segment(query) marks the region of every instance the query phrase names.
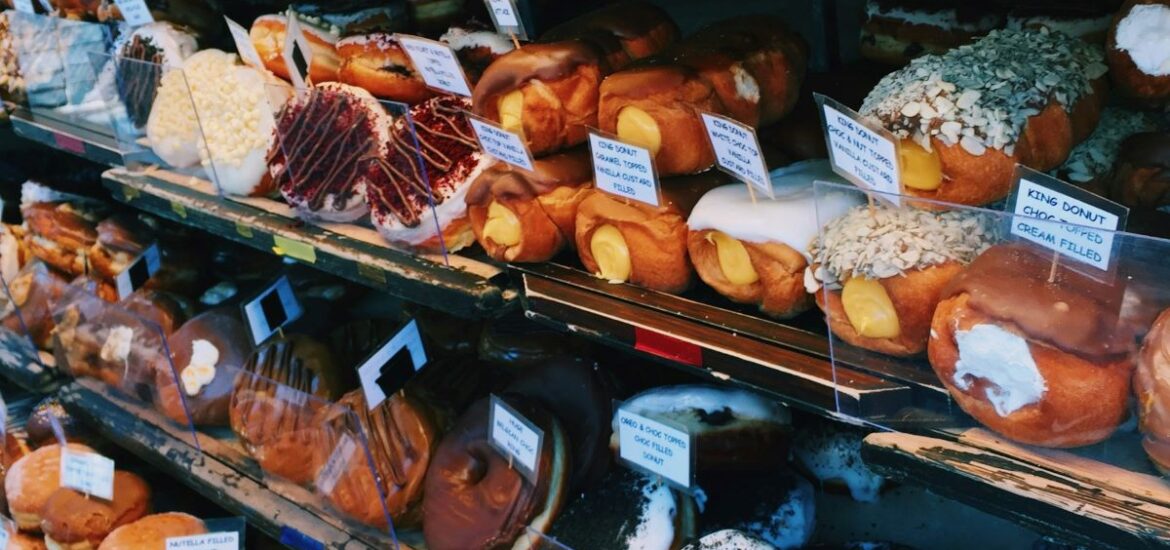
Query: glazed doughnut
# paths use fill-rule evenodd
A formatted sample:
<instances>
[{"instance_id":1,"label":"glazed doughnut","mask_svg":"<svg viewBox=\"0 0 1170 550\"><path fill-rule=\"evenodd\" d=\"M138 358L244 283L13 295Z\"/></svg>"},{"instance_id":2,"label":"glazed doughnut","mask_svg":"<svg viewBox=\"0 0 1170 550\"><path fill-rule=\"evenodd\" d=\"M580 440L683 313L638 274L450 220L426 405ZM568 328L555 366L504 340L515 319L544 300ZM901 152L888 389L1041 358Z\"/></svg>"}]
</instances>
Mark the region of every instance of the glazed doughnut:
<instances>
[{"instance_id":1,"label":"glazed doughnut","mask_svg":"<svg viewBox=\"0 0 1170 550\"><path fill-rule=\"evenodd\" d=\"M1075 184L1103 196L1109 197L1109 180L1124 140L1135 134L1151 131L1157 129L1157 118L1151 113L1110 105L1103 110L1099 124L1091 136L1074 148L1064 164L1049 173L1056 177Z\"/></svg>"},{"instance_id":2,"label":"glazed doughnut","mask_svg":"<svg viewBox=\"0 0 1170 550\"><path fill-rule=\"evenodd\" d=\"M726 115L752 127L770 124L787 114L796 103L807 64L808 45L778 18L754 15L728 19L702 29L659 56L611 75L601 83L597 126L629 143L649 149L659 176L697 173L711 167L715 160L699 112L703 111Z\"/></svg>"},{"instance_id":3,"label":"glazed doughnut","mask_svg":"<svg viewBox=\"0 0 1170 550\"><path fill-rule=\"evenodd\" d=\"M490 257L499 261L520 263L548 261L565 248L573 246L577 208L592 187L593 172L587 152L581 148L570 152L552 155L534 161L534 172L515 168L505 162L496 162L472 183L466 197L471 225L477 240Z\"/></svg>"},{"instance_id":4,"label":"glazed doughnut","mask_svg":"<svg viewBox=\"0 0 1170 550\"><path fill-rule=\"evenodd\" d=\"M958 405L983 425L1009 439L1031 445L1066 448L1093 444L1109 437L1126 415L1134 361L1135 329L1119 317L1123 287L1102 283L1062 264L1053 271L1052 252L1016 242L989 248L956 277L943 293L931 327L929 357L931 365Z\"/></svg>"},{"instance_id":5,"label":"glazed doughnut","mask_svg":"<svg viewBox=\"0 0 1170 550\"><path fill-rule=\"evenodd\" d=\"M729 178L716 170L699 175L673 178L659 182L664 201L656 208L644 203L628 201L594 189L579 205L576 219L575 236L577 252L585 270L600 278L616 283L627 282L662 292L681 293L690 287L695 276L687 251L687 229L686 220L699 198L708 191L727 182Z\"/></svg>"},{"instance_id":6,"label":"glazed doughnut","mask_svg":"<svg viewBox=\"0 0 1170 550\"><path fill-rule=\"evenodd\" d=\"M490 30L456 27L452 27L440 37L440 41L448 45L454 52L472 86L476 84L485 70L498 58L514 49L514 43L505 36Z\"/></svg>"},{"instance_id":7,"label":"glazed doughnut","mask_svg":"<svg viewBox=\"0 0 1170 550\"><path fill-rule=\"evenodd\" d=\"M226 426L230 424L230 406L235 377L248 358L252 350L251 339L237 312L227 309L205 311L185 323L168 340L174 371L162 361L155 367L157 395L156 406L164 415L181 425L187 425L189 412L191 422L198 426Z\"/></svg>"},{"instance_id":8,"label":"glazed doughnut","mask_svg":"<svg viewBox=\"0 0 1170 550\"><path fill-rule=\"evenodd\" d=\"M42 514L45 504L60 486L61 446L56 444L43 447L19 459L13 464L4 481L8 503L12 518L20 530L36 533L41 531ZM84 452L95 452L91 448L71 442L68 446L71 451Z\"/></svg>"},{"instance_id":9,"label":"glazed doughnut","mask_svg":"<svg viewBox=\"0 0 1170 550\"><path fill-rule=\"evenodd\" d=\"M379 98L396 101L414 105L436 95L427 85L393 35L385 33L346 37L337 43L337 50L342 60L338 74L338 81L362 88Z\"/></svg>"},{"instance_id":10,"label":"glazed doughnut","mask_svg":"<svg viewBox=\"0 0 1170 550\"><path fill-rule=\"evenodd\" d=\"M39 202L22 206L21 213L27 227L26 243L32 254L51 266L73 276L85 275L88 267L87 254L97 240L96 224L98 220L98 214L68 202Z\"/></svg>"},{"instance_id":11,"label":"glazed doughnut","mask_svg":"<svg viewBox=\"0 0 1170 550\"><path fill-rule=\"evenodd\" d=\"M259 17L253 22L250 32L252 42L266 68L277 76L285 80L292 80L284 61L283 50L286 38L287 17L282 14L272 14ZM336 81L340 62L336 46L339 39L339 35L327 29L320 27L305 19L299 18L300 26L312 50L312 57L307 77L313 83L318 84L330 81Z\"/></svg>"},{"instance_id":12,"label":"glazed doughnut","mask_svg":"<svg viewBox=\"0 0 1170 550\"><path fill-rule=\"evenodd\" d=\"M1170 132L1147 132L1130 136L1121 143L1111 182L1109 195L1112 199L1137 210L1162 209L1170 205Z\"/></svg>"},{"instance_id":13,"label":"glazed doughnut","mask_svg":"<svg viewBox=\"0 0 1170 550\"><path fill-rule=\"evenodd\" d=\"M1170 407L1170 402L1167 398L1166 372L1170 365L1170 309L1161 313L1143 341L1133 382L1140 422L1139 426L1144 437L1142 445L1151 462L1163 473L1170 471Z\"/></svg>"},{"instance_id":14,"label":"glazed doughnut","mask_svg":"<svg viewBox=\"0 0 1170 550\"><path fill-rule=\"evenodd\" d=\"M912 59L924 54L942 54L1002 26L1005 17L993 9L974 4L942 3L917 0L866 0L866 19L861 31L860 54L867 59L890 65L904 65Z\"/></svg>"},{"instance_id":15,"label":"glazed doughnut","mask_svg":"<svg viewBox=\"0 0 1170 550\"><path fill-rule=\"evenodd\" d=\"M832 335L854 346L894 356L914 356L926 351L932 317L942 292L961 268L996 241L996 220L975 211L928 212L924 210L898 209L883 205L869 208L862 205L827 223L810 249L812 264L806 272L806 286L826 316Z\"/></svg>"},{"instance_id":16,"label":"glazed doughnut","mask_svg":"<svg viewBox=\"0 0 1170 550\"><path fill-rule=\"evenodd\" d=\"M1128 0L1117 14L1109 30L1106 54L1112 80L1122 95L1155 105L1165 105L1170 98L1170 0Z\"/></svg>"},{"instance_id":17,"label":"glazed doughnut","mask_svg":"<svg viewBox=\"0 0 1170 550\"><path fill-rule=\"evenodd\" d=\"M1038 31L995 31L974 43L938 56L926 56L882 79L865 100L859 112L864 118L892 132L898 140L903 194L951 203L980 206L1006 197L1011 187L1017 163L1039 171L1049 171L1064 162L1073 147L1088 136L1096 125L1103 104L1106 68L1099 49L1071 37L1042 29Z\"/></svg>"},{"instance_id":18,"label":"glazed doughnut","mask_svg":"<svg viewBox=\"0 0 1170 550\"><path fill-rule=\"evenodd\" d=\"M619 468L609 473L596 488L569 502L552 527L550 535L563 545L574 548L602 548L618 550L675 550L695 535L698 512L694 500L690 495L674 490L665 482L626 468Z\"/></svg>"},{"instance_id":19,"label":"glazed doughnut","mask_svg":"<svg viewBox=\"0 0 1170 550\"><path fill-rule=\"evenodd\" d=\"M456 550L470 548L528 547L523 536L528 527L540 533L547 532L559 512L568 488L569 462L566 437L558 420L540 406L514 396L506 399L509 404L544 432L543 443L539 453L535 483L530 482L489 444L489 399L482 399L471 406L442 440L427 471L423 500L424 525L423 532L428 547L434 550Z\"/></svg>"},{"instance_id":20,"label":"glazed doughnut","mask_svg":"<svg viewBox=\"0 0 1170 550\"><path fill-rule=\"evenodd\" d=\"M771 181L776 200L763 196L753 198L745 184L736 183L716 188L706 193L695 206L687 222L689 230L687 242L690 260L700 278L719 293L737 303L757 305L764 314L779 318L789 318L806 310L814 303L805 288L804 273L808 263L808 245L819 233L818 217L829 220L844 214L863 200L856 194L830 192L820 198L814 195L813 181L842 182L825 160L812 160L771 171Z\"/></svg>"}]
</instances>

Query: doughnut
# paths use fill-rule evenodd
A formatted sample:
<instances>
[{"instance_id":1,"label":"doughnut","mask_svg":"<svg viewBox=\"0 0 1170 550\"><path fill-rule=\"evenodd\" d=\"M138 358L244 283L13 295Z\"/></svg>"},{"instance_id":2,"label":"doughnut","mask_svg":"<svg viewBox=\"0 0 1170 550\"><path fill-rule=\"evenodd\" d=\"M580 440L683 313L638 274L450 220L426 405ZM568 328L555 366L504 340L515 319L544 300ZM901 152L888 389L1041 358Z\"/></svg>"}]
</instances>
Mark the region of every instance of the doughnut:
<instances>
[{"instance_id":1,"label":"doughnut","mask_svg":"<svg viewBox=\"0 0 1170 550\"><path fill-rule=\"evenodd\" d=\"M904 65L912 59L924 54L940 54L957 47L1002 26L1004 22L1003 15L985 7L973 4L942 3L919 0L866 0L866 19L861 28L860 55L870 60L889 65Z\"/></svg>"},{"instance_id":2,"label":"doughnut","mask_svg":"<svg viewBox=\"0 0 1170 550\"><path fill-rule=\"evenodd\" d=\"M126 107L128 115L136 127L141 128L147 124L163 72L181 68L185 60L195 53L198 48L194 35L165 22L154 22L136 28L126 36L116 50L116 86L118 97Z\"/></svg>"},{"instance_id":3,"label":"doughnut","mask_svg":"<svg viewBox=\"0 0 1170 550\"><path fill-rule=\"evenodd\" d=\"M1123 141L1135 134L1152 131L1157 128L1157 118L1151 113L1134 110L1119 106L1110 105L1103 110L1100 121L1095 131L1088 138L1073 149L1065 163L1049 173L1054 176L1104 196L1108 196L1110 178Z\"/></svg>"},{"instance_id":4,"label":"doughnut","mask_svg":"<svg viewBox=\"0 0 1170 550\"><path fill-rule=\"evenodd\" d=\"M1170 0L1127 0L1113 20L1113 24L1109 27L1106 55L1112 81L1122 95L1153 105L1165 105L1170 98Z\"/></svg>"},{"instance_id":5,"label":"doughnut","mask_svg":"<svg viewBox=\"0 0 1170 550\"><path fill-rule=\"evenodd\" d=\"M798 468L817 481L823 491L847 493L857 502L877 502L886 483L884 478L876 474L866 466L861 456L862 441L867 433L836 422L819 422L796 431L793 443L793 459Z\"/></svg>"},{"instance_id":6,"label":"doughnut","mask_svg":"<svg viewBox=\"0 0 1170 550\"><path fill-rule=\"evenodd\" d=\"M757 537L742 531L734 529L721 529L707 534L685 546L682 550L776 550L776 547Z\"/></svg>"},{"instance_id":7,"label":"doughnut","mask_svg":"<svg viewBox=\"0 0 1170 550\"><path fill-rule=\"evenodd\" d=\"M689 217L687 242L690 260L700 278L719 293L737 303L756 305L765 314L779 318L790 318L810 308L813 302L804 285L804 273L808 263L808 244L814 240L821 228L817 218L834 219L861 202L860 195L830 191L820 198L814 195L813 180L844 183L833 172L826 160L811 160L774 170L770 174L775 200L762 195L754 198L745 184L739 183L718 187L706 193L696 204Z\"/></svg>"},{"instance_id":8,"label":"doughnut","mask_svg":"<svg viewBox=\"0 0 1170 550\"><path fill-rule=\"evenodd\" d=\"M369 211L365 195L369 180L367 173L372 162L368 160L384 147L391 119L374 97L362 89L339 83L325 83L314 86L310 91L301 93L287 104L277 117L276 136L267 156L269 174L285 200L302 215L313 219L334 222L352 222L363 218Z\"/></svg>"},{"instance_id":9,"label":"doughnut","mask_svg":"<svg viewBox=\"0 0 1170 550\"><path fill-rule=\"evenodd\" d=\"M448 45L454 52L472 86L477 82L486 68L498 58L514 49L514 44L509 38L492 30L456 27L451 27L440 37L440 41Z\"/></svg>"},{"instance_id":10,"label":"doughnut","mask_svg":"<svg viewBox=\"0 0 1170 550\"><path fill-rule=\"evenodd\" d=\"M1132 135L1121 142L1111 181L1109 185L1109 197L1129 207L1139 211L1165 208L1170 205L1170 132L1147 132Z\"/></svg>"},{"instance_id":11,"label":"doughnut","mask_svg":"<svg viewBox=\"0 0 1170 550\"><path fill-rule=\"evenodd\" d=\"M25 428L28 445L33 449L57 445L59 442L52 424L54 418L62 431L67 442L91 446L100 445L100 438L94 437L93 432L67 411L56 396L48 396L36 403L29 414Z\"/></svg>"},{"instance_id":12,"label":"doughnut","mask_svg":"<svg viewBox=\"0 0 1170 550\"><path fill-rule=\"evenodd\" d=\"M22 206L21 213L27 227L26 243L31 253L49 265L67 274L74 276L84 275L88 268L87 254L97 240L96 224L99 220L99 213L80 205L68 202L37 202Z\"/></svg>"},{"instance_id":13,"label":"doughnut","mask_svg":"<svg viewBox=\"0 0 1170 550\"><path fill-rule=\"evenodd\" d=\"M27 101L26 86L18 58L18 52L11 29L10 13L16 13L11 11L0 12L0 99L17 104L22 104Z\"/></svg>"},{"instance_id":14,"label":"doughnut","mask_svg":"<svg viewBox=\"0 0 1170 550\"><path fill-rule=\"evenodd\" d=\"M283 53L286 37L287 18L283 13L259 16L253 23L249 33L251 40L265 67L275 75L287 81L291 80L290 72L285 64ZM336 81L340 60L336 47L339 37L335 32L314 24L304 18L298 18L302 31L312 50L312 55L307 77L310 82L318 84L331 81Z\"/></svg>"},{"instance_id":15,"label":"doughnut","mask_svg":"<svg viewBox=\"0 0 1170 550\"><path fill-rule=\"evenodd\" d=\"M858 348L895 356L914 356L926 351L932 318L941 293L953 277L997 239L996 220L976 211L955 211L940 213L910 209L898 209L884 205L871 208L860 206L827 223L809 249L813 261L805 275L806 287L826 316L832 335Z\"/></svg>"},{"instance_id":16,"label":"doughnut","mask_svg":"<svg viewBox=\"0 0 1170 550\"><path fill-rule=\"evenodd\" d=\"M173 512L151 515L117 528L98 546L97 550L139 550L145 548L165 548L167 539L172 538L204 534L209 530L200 519L187 514Z\"/></svg>"},{"instance_id":17,"label":"doughnut","mask_svg":"<svg viewBox=\"0 0 1170 550\"><path fill-rule=\"evenodd\" d=\"M337 50L342 59L338 75L340 82L365 89L378 98L401 102L414 105L432 97L437 93L429 89L406 53L392 34L384 33L346 37L337 43Z\"/></svg>"},{"instance_id":18,"label":"doughnut","mask_svg":"<svg viewBox=\"0 0 1170 550\"><path fill-rule=\"evenodd\" d=\"M42 511L41 529L45 536L46 544L53 548L70 549L97 548L114 529L142 518L151 511L151 490L144 480L135 474L124 471L115 471L112 483L113 499L109 501L91 497L83 493L62 487L56 490L46 502Z\"/></svg>"},{"instance_id":19,"label":"doughnut","mask_svg":"<svg viewBox=\"0 0 1170 550\"><path fill-rule=\"evenodd\" d=\"M11 298L11 303L15 308L4 307L5 313L0 323L7 331L16 334L27 334L37 348L43 350L52 349L55 326L53 314L59 300L69 286L69 282L56 272L49 270L43 263L31 263L24 268L16 278L7 280L7 293L0 298Z\"/></svg>"},{"instance_id":20,"label":"doughnut","mask_svg":"<svg viewBox=\"0 0 1170 550\"><path fill-rule=\"evenodd\" d=\"M405 6L395 3L387 4L378 0L331 0L324 3L296 2L289 5L300 19L307 21L316 26L327 28L334 35L347 37L375 31L392 32L406 30L408 16Z\"/></svg>"},{"instance_id":21,"label":"doughnut","mask_svg":"<svg viewBox=\"0 0 1170 550\"><path fill-rule=\"evenodd\" d=\"M1036 446L1066 448L1093 444L1109 437L1125 417L1134 367L1135 329L1119 317L1123 288L1098 281L1061 263L1053 270L1052 253L1023 243L996 245L979 256L945 288L933 318L928 354L931 366L958 405L987 428L1013 441Z\"/></svg>"},{"instance_id":22,"label":"doughnut","mask_svg":"<svg viewBox=\"0 0 1170 550\"><path fill-rule=\"evenodd\" d=\"M1013 185L1016 163L1044 172L1063 164L1074 146L1089 136L1096 125L1103 104L1106 68L1100 49L1085 42L1043 28L1038 31L995 31L977 41L940 55L925 56L883 78L867 96L859 112L863 118L893 133L899 144L902 194L956 204L980 206L1005 198Z\"/></svg>"},{"instance_id":23,"label":"doughnut","mask_svg":"<svg viewBox=\"0 0 1170 550\"><path fill-rule=\"evenodd\" d=\"M734 529L765 542L781 550L803 549L811 542L816 525L816 495L812 484L803 477L784 470L760 475L739 475L722 477L716 482L705 483L706 504L702 520L705 529Z\"/></svg>"},{"instance_id":24,"label":"doughnut","mask_svg":"<svg viewBox=\"0 0 1170 550\"><path fill-rule=\"evenodd\" d=\"M599 485L568 503L548 534L566 546L573 548L602 548L618 550L670 550L678 548L695 534L698 512L693 497L673 489L665 482L622 467L611 472L602 479Z\"/></svg>"},{"instance_id":25,"label":"doughnut","mask_svg":"<svg viewBox=\"0 0 1170 550\"><path fill-rule=\"evenodd\" d=\"M667 12L649 2L634 0L627 0L609 4L551 28L542 35L540 41L544 43L574 40L582 41L594 48L611 71L619 70L630 63L659 53L676 40L681 33Z\"/></svg>"},{"instance_id":26,"label":"doughnut","mask_svg":"<svg viewBox=\"0 0 1170 550\"><path fill-rule=\"evenodd\" d=\"M1143 436L1142 445L1151 462L1163 473L1170 472L1170 402L1167 398L1166 370L1170 368L1170 309L1160 314L1142 343L1133 382L1139 416L1139 426Z\"/></svg>"},{"instance_id":27,"label":"doughnut","mask_svg":"<svg viewBox=\"0 0 1170 550\"><path fill-rule=\"evenodd\" d=\"M1017 7L1008 12L1006 20L1006 29L1017 30L1046 28L1051 31L1060 32L1098 46L1104 44L1113 16L1112 8L1106 5L1094 7L1073 5L1057 6Z\"/></svg>"},{"instance_id":28,"label":"doughnut","mask_svg":"<svg viewBox=\"0 0 1170 550\"><path fill-rule=\"evenodd\" d=\"M225 308L209 310L184 323L168 340L173 367L161 361L155 366L157 392L156 407L166 416L181 425L187 425L189 420L198 426L230 426L230 408L235 378L252 352L251 338L237 311Z\"/></svg>"},{"instance_id":29,"label":"doughnut","mask_svg":"<svg viewBox=\"0 0 1170 550\"><path fill-rule=\"evenodd\" d=\"M55 444L40 448L18 459L9 470L4 482L9 507L13 520L21 531L36 533L41 531L42 512L47 501L60 486L61 445ZM71 442L68 446L71 451L82 452L94 452L92 448Z\"/></svg>"}]
</instances>

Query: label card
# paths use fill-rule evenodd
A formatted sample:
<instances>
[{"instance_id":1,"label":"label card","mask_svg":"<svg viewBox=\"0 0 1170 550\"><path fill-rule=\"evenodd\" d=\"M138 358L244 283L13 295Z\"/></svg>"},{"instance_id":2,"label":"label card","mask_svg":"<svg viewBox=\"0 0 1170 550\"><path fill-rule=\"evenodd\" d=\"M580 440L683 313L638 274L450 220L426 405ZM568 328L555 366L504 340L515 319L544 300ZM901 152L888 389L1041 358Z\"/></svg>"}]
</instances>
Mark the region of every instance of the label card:
<instances>
[{"instance_id":1,"label":"label card","mask_svg":"<svg viewBox=\"0 0 1170 550\"><path fill-rule=\"evenodd\" d=\"M727 117L703 112L701 116L719 168L770 198L775 198L768 170L754 129Z\"/></svg>"},{"instance_id":2,"label":"label card","mask_svg":"<svg viewBox=\"0 0 1170 550\"><path fill-rule=\"evenodd\" d=\"M146 4L145 0L114 0L124 20L132 27L136 27L152 23L154 22L154 18Z\"/></svg>"},{"instance_id":3,"label":"label card","mask_svg":"<svg viewBox=\"0 0 1170 550\"><path fill-rule=\"evenodd\" d=\"M350 462L357 448L357 444L349 434L343 434L337 446L333 451L326 463L318 473L315 482L315 486L322 494L327 495L331 494Z\"/></svg>"},{"instance_id":4,"label":"label card","mask_svg":"<svg viewBox=\"0 0 1170 550\"><path fill-rule=\"evenodd\" d=\"M260 69L264 68L263 62L250 37L248 30L243 27L231 19L226 16L224 17L238 54L243 62L255 68Z\"/></svg>"},{"instance_id":5,"label":"label card","mask_svg":"<svg viewBox=\"0 0 1170 550\"><path fill-rule=\"evenodd\" d=\"M15 531L15 528L7 524L7 520L0 530L0 550L7 550L10 537L12 531Z\"/></svg>"},{"instance_id":6,"label":"label card","mask_svg":"<svg viewBox=\"0 0 1170 550\"><path fill-rule=\"evenodd\" d=\"M1011 234L1044 247L1079 262L1085 263L1103 271L1109 270L1114 246L1114 231L1124 230L1130 209L1047 175L1021 166L1017 166L1017 184L1009 202L1010 210L1015 216L1011 221ZM1026 217L1055 223L1032 224ZM1098 228L1105 231L1095 231L1090 228Z\"/></svg>"},{"instance_id":7,"label":"label card","mask_svg":"<svg viewBox=\"0 0 1170 550\"><path fill-rule=\"evenodd\" d=\"M469 82L456 56L449 46L440 42L410 35L396 34L395 36L415 67L419 70L425 83L430 87L465 97L471 97L472 93Z\"/></svg>"},{"instance_id":8,"label":"label card","mask_svg":"<svg viewBox=\"0 0 1170 550\"><path fill-rule=\"evenodd\" d=\"M157 243L150 246L125 269L117 275L115 282L120 300L124 300L141 287L158 272L161 266L161 259Z\"/></svg>"},{"instance_id":9,"label":"label card","mask_svg":"<svg viewBox=\"0 0 1170 550\"><path fill-rule=\"evenodd\" d=\"M15 0L13 3L14 8L19 12L31 14L35 14L35 10L33 4L31 0Z\"/></svg>"},{"instance_id":10,"label":"label card","mask_svg":"<svg viewBox=\"0 0 1170 550\"><path fill-rule=\"evenodd\" d=\"M619 453L621 460L637 469L663 478L686 490L690 490L692 483L692 466L693 462L691 436L686 432L618 407L617 411L619 438Z\"/></svg>"},{"instance_id":11,"label":"label card","mask_svg":"<svg viewBox=\"0 0 1170 550\"><path fill-rule=\"evenodd\" d=\"M251 301L243 306L245 318L253 336L254 343L258 346L269 339L276 332L288 324L298 319L303 314L303 310L286 276L281 276L275 283Z\"/></svg>"},{"instance_id":12,"label":"label card","mask_svg":"<svg viewBox=\"0 0 1170 550\"><path fill-rule=\"evenodd\" d=\"M416 320L411 320L394 336L385 344L370 356L358 369L359 377L369 409L372 410L378 406L389 396L400 390L414 374L425 366L428 360Z\"/></svg>"},{"instance_id":13,"label":"label card","mask_svg":"<svg viewBox=\"0 0 1170 550\"><path fill-rule=\"evenodd\" d=\"M239 550L239 533L233 532L219 532L199 535L166 538L165 550Z\"/></svg>"},{"instance_id":14,"label":"label card","mask_svg":"<svg viewBox=\"0 0 1170 550\"><path fill-rule=\"evenodd\" d=\"M60 474L61 485L105 500L113 500L114 461L98 454L73 450L64 446L61 451Z\"/></svg>"},{"instance_id":15,"label":"label card","mask_svg":"<svg viewBox=\"0 0 1170 550\"><path fill-rule=\"evenodd\" d=\"M544 433L534 424L517 412L496 395L492 395L489 418L490 443L499 453L510 460L510 464L524 475L530 482L534 482L543 442Z\"/></svg>"},{"instance_id":16,"label":"label card","mask_svg":"<svg viewBox=\"0 0 1170 550\"><path fill-rule=\"evenodd\" d=\"M870 128L857 113L824 95L814 94L820 111L832 167L837 174L863 189L876 191L884 194L879 197L899 206L902 191L898 161L896 138L888 131Z\"/></svg>"},{"instance_id":17,"label":"label card","mask_svg":"<svg viewBox=\"0 0 1170 550\"><path fill-rule=\"evenodd\" d=\"M483 152L499 160L528 171L534 170L532 157L522 138L518 134L505 130L495 123L469 113L465 113L475 132Z\"/></svg>"},{"instance_id":18,"label":"label card","mask_svg":"<svg viewBox=\"0 0 1170 550\"><path fill-rule=\"evenodd\" d=\"M303 33L299 20L293 11L289 10L286 17L287 21L285 40L282 50L282 55L292 83L296 89L303 89L307 88L309 70L312 60L312 50L309 42Z\"/></svg>"},{"instance_id":19,"label":"label card","mask_svg":"<svg viewBox=\"0 0 1170 550\"><path fill-rule=\"evenodd\" d=\"M496 28L498 33L505 35L514 35L521 40L527 40L527 36L515 0L486 0L489 13Z\"/></svg>"},{"instance_id":20,"label":"label card","mask_svg":"<svg viewBox=\"0 0 1170 550\"><path fill-rule=\"evenodd\" d=\"M0 439L6 438L7 431L8 411L6 402L1 395L0 398ZM0 544L0 550L3 550L3 546Z\"/></svg>"},{"instance_id":21,"label":"label card","mask_svg":"<svg viewBox=\"0 0 1170 550\"><path fill-rule=\"evenodd\" d=\"M649 150L622 142L615 137L606 135L594 130L589 137L596 188L611 194L645 203L657 207L661 204L659 184Z\"/></svg>"}]
</instances>

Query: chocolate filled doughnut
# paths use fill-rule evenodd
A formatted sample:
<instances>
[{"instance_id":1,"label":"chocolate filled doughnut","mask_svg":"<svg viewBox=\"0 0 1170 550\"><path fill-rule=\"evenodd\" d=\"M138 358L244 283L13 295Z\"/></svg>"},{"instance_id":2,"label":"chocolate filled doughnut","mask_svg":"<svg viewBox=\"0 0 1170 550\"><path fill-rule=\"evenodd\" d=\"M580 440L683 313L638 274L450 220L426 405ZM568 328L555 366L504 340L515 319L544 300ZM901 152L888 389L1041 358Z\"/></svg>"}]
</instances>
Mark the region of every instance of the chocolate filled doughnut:
<instances>
[{"instance_id":1,"label":"chocolate filled doughnut","mask_svg":"<svg viewBox=\"0 0 1170 550\"><path fill-rule=\"evenodd\" d=\"M945 3L916 0L866 0L866 18L861 31L860 53L866 59L892 65L904 65L912 59L924 54L940 54L971 41L975 38L1004 25L1004 16L992 7L971 4Z\"/></svg>"},{"instance_id":2,"label":"chocolate filled doughnut","mask_svg":"<svg viewBox=\"0 0 1170 550\"><path fill-rule=\"evenodd\" d=\"M594 488L568 503L550 531L550 535L566 546L574 548L604 548L618 550L670 550L678 548L686 541L695 536L698 511L693 498L689 495L674 490L665 482L622 467L611 472Z\"/></svg>"},{"instance_id":3,"label":"chocolate filled doughnut","mask_svg":"<svg viewBox=\"0 0 1170 550\"><path fill-rule=\"evenodd\" d=\"M189 420L198 426L227 426L230 422L230 407L235 375L245 363L253 348L248 331L237 312L227 309L218 309L205 312L186 322L168 340L174 371L162 360L155 367L157 395L156 406L166 417L185 426Z\"/></svg>"},{"instance_id":4,"label":"chocolate filled doughnut","mask_svg":"<svg viewBox=\"0 0 1170 550\"><path fill-rule=\"evenodd\" d=\"M284 80L292 80L283 56L288 20L284 14L272 14L259 17L253 23L249 35L266 69ZM298 18L300 27L312 50L312 55L307 77L313 83L323 83L336 80L340 62L336 46L340 37L335 30L327 28L305 18Z\"/></svg>"},{"instance_id":5,"label":"chocolate filled doughnut","mask_svg":"<svg viewBox=\"0 0 1170 550\"><path fill-rule=\"evenodd\" d=\"M61 445L55 444L43 447L19 459L13 464L4 481L9 507L13 520L22 531L38 533L41 529L42 512L47 501L60 486ZM75 452L95 452L84 445L70 443L69 450Z\"/></svg>"},{"instance_id":6,"label":"chocolate filled doughnut","mask_svg":"<svg viewBox=\"0 0 1170 550\"><path fill-rule=\"evenodd\" d=\"M413 105L435 96L436 92L429 89L409 57L392 34L384 33L371 34L347 37L336 44L342 60L338 75L340 82L365 89L378 98L396 101Z\"/></svg>"},{"instance_id":7,"label":"chocolate filled doughnut","mask_svg":"<svg viewBox=\"0 0 1170 550\"><path fill-rule=\"evenodd\" d=\"M735 529L764 541L778 549L789 550L804 548L811 542L816 525L816 493L811 483L801 476L785 470L746 476L740 475L724 476L705 484L706 502L702 520L705 529Z\"/></svg>"},{"instance_id":8,"label":"chocolate filled doughnut","mask_svg":"<svg viewBox=\"0 0 1170 550\"><path fill-rule=\"evenodd\" d=\"M529 528L546 533L559 512L566 493L568 472L567 439L556 418L530 401L509 397L506 402L544 431L543 444L539 453L535 483L531 483L489 444L489 399L482 399L471 406L442 440L427 472L423 501L424 522L423 531L428 547L437 550L476 548L509 548Z\"/></svg>"},{"instance_id":9,"label":"chocolate filled doughnut","mask_svg":"<svg viewBox=\"0 0 1170 550\"><path fill-rule=\"evenodd\" d=\"M172 512L151 515L115 529L99 546L97 550L138 550L148 548L165 548L167 539L208 533L208 529L204 522L193 516L183 513Z\"/></svg>"},{"instance_id":10,"label":"chocolate filled doughnut","mask_svg":"<svg viewBox=\"0 0 1170 550\"><path fill-rule=\"evenodd\" d=\"M1127 0L1114 18L1113 23L1109 28L1106 55L1110 70L1110 76L1121 94L1152 106L1165 105L1170 98L1170 0Z\"/></svg>"},{"instance_id":11,"label":"chocolate filled doughnut","mask_svg":"<svg viewBox=\"0 0 1170 550\"><path fill-rule=\"evenodd\" d=\"M42 511L41 529L45 535L46 543L54 549L96 549L114 529L135 521L148 514L151 509L151 490L144 480L135 474L125 471L114 471L112 483L113 499L109 501L91 497L75 490L62 487L52 494L46 502Z\"/></svg>"}]
</instances>

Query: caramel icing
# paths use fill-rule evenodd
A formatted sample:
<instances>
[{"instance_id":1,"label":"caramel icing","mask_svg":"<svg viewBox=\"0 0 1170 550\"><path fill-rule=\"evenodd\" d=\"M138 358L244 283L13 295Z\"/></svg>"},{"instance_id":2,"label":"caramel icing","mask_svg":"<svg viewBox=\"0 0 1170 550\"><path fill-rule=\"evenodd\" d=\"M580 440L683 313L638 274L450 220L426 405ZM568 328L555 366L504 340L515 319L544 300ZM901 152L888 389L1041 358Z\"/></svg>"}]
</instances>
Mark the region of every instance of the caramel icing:
<instances>
[{"instance_id":1,"label":"caramel icing","mask_svg":"<svg viewBox=\"0 0 1170 550\"><path fill-rule=\"evenodd\" d=\"M473 94L473 106L476 113L494 112L495 105L489 105L496 97L521 86L531 80L551 81L563 78L580 65L598 64L601 58L593 47L586 43L578 41L563 41L553 43L531 44L500 57L486 69L475 87Z\"/></svg>"},{"instance_id":2,"label":"caramel icing","mask_svg":"<svg viewBox=\"0 0 1170 550\"><path fill-rule=\"evenodd\" d=\"M472 184L465 201L470 205L486 205L495 198L501 198L525 200L550 193L558 187L567 186L580 186L591 182L593 174L589 156L584 149L579 148L569 152L553 155L534 161L534 173L515 168L500 161L484 172Z\"/></svg>"}]
</instances>

